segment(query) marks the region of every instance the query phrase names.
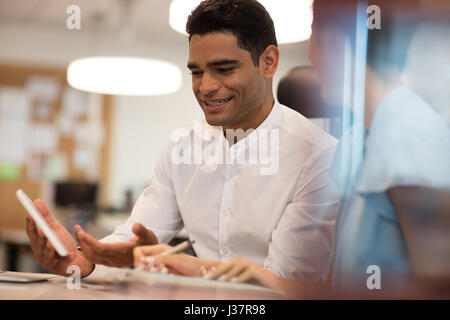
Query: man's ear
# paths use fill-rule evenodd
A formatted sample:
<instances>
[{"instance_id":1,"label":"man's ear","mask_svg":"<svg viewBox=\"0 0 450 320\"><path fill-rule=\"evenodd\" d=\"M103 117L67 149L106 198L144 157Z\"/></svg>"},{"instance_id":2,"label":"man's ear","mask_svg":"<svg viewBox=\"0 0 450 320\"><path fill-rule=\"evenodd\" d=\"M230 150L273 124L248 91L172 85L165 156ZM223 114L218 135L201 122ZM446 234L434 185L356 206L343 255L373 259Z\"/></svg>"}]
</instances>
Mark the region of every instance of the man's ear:
<instances>
[{"instance_id":1,"label":"man's ear","mask_svg":"<svg viewBox=\"0 0 450 320\"><path fill-rule=\"evenodd\" d=\"M274 45L269 45L260 56L259 61L260 70L265 78L272 78L277 69L279 60L279 49Z\"/></svg>"}]
</instances>

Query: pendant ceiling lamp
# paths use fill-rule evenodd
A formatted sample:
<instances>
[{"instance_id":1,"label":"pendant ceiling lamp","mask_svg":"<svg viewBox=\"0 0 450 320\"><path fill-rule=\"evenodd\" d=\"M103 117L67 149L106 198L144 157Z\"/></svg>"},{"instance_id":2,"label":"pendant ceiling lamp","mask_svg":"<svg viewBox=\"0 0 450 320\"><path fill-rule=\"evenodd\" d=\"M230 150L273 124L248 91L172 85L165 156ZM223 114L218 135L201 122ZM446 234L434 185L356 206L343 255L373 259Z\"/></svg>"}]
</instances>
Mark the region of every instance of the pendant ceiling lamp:
<instances>
[{"instance_id":1,"label":"pendant ceiling lamp","mask_svg":"<svg viewBox=\"0 0 450 320\"><path fill-rule=\"evenodd\" d=\"M181 72L177 66L160 60L128 57L104 57L88 57L75 60L70 63L67 70L67 79L69 84L73 87L80 90L104 94L123 95L138 95L140 96L169 94L177 91L181 85Z\"/></svg>"},{"instance_id":2,"label":"pendant ceiling lamp","mask_svg":"<svg viewBox=\"0 0 450 320\"><path fill-rule=\"evenodd\" d=\"M93 56L85 57L72 61L67 68L67 80L70 86L80 90L103 94L140 96L161 95L173 93L177 91L181 87L182 79L182 74L180 69L175 65L165 61L154 59L133 57L129 56L97 56ZM120 39L124 42L129 42L133 39L133 34L131 26L131 6L134 1L128 0L122 0L124 16L123 14L124 21Z\"/></svg>"}]
</instances>

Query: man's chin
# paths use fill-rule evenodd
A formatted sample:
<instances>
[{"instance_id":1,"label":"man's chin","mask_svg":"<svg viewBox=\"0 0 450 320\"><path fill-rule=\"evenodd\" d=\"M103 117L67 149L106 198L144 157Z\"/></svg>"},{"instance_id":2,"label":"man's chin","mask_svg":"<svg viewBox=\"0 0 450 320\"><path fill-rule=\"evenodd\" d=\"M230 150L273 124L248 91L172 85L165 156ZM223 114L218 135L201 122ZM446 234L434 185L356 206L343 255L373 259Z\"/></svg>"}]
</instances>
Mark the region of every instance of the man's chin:
<instances>
[{"instance_id":1,"label":"man's chin","mask_svg":"<svg viewBox=\"0 0 450 320\"><path fill-rule=\"evenodd\" d=\"M219 113L211 113L204 110L205 118L206 121L209 125L214 126L226 126L233 122L233 120L223 112Z\"/></svg>"},{"instance_id":2,"label":"man's chin","mask_svg":"<svg viewBox=\"0 0 450 320\"><path fill-rule=\"evenodd\" d=\"M205 118L207 123L212 126L223 126L228 124L228 123L225 119L216 117L212 117L206 116Z\"/></svg>"}]
</instances>

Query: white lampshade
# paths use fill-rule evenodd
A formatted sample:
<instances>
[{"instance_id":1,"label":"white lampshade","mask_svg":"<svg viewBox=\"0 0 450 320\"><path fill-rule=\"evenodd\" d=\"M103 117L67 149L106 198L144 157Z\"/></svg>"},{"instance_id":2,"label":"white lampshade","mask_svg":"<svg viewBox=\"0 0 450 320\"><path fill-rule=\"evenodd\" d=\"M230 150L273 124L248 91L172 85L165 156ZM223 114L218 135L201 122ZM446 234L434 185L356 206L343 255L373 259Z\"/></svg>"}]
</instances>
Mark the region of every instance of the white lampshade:
<instances>
[{"instance_id":1,"label":"white lampshade","mask_svg":"<svg viewBox=\"0 0 450 320\"><path fill-rule=\"evenodd\" d=\"M180 69L177 66L167 62L151 59L124 57L88 57L75 60L70 63L67 70L67 78L69 85L80 90L104 94L125 95L137 95L141 96L150 95L158 95L169 94L177 91L181 86L182 77Z\"/></svg>"},{"instance_id":2,"label":"white lampshade","mask_svg":"<svg viewBox=\"0 0 450 320\"><path fill-rule=\"evenodd\" d=\"M308 40L311 34L311 26L313 17L312 12L312 0L258 0L264 6L271 16L274 22L277 39L280 44L298 42Z\"/></svg>"},{"instance_id":3,"label":"white lampshade","mask_svg":"<svg viewBox=\"0 0 450 320\"><path fill-rule=\"evenodd\" d=\"M279 44L290 43L308 40L311 34L312 12L312 0L257 0L264 6L271 16L274 22L277 39ZM191 12L202 0L172 0L169 13L169 24L174 30L180 33L186 34L185 28L188 16Z\"/></svg>"}]
</instances>

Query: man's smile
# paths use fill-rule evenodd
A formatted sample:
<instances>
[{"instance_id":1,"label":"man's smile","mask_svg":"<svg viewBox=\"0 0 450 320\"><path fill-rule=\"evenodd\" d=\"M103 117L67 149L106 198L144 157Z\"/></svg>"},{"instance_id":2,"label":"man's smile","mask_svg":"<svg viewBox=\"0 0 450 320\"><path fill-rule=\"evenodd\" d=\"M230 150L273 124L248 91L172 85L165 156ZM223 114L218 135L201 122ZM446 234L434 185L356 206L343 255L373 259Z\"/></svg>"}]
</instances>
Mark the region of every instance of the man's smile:
<instances>
[{"instance_id":1,"label":"man's smile","mask_svg":"<svg viewBox=\"0 0 450 320\"><path fill-rule=\"evenodd\" d=\"M226 107L232 99L232 97L228 97L230 98L218 99L211 99L203 100L204 105L206 110L209 111L219 111Z\"/></svg>"}]
</instances>

